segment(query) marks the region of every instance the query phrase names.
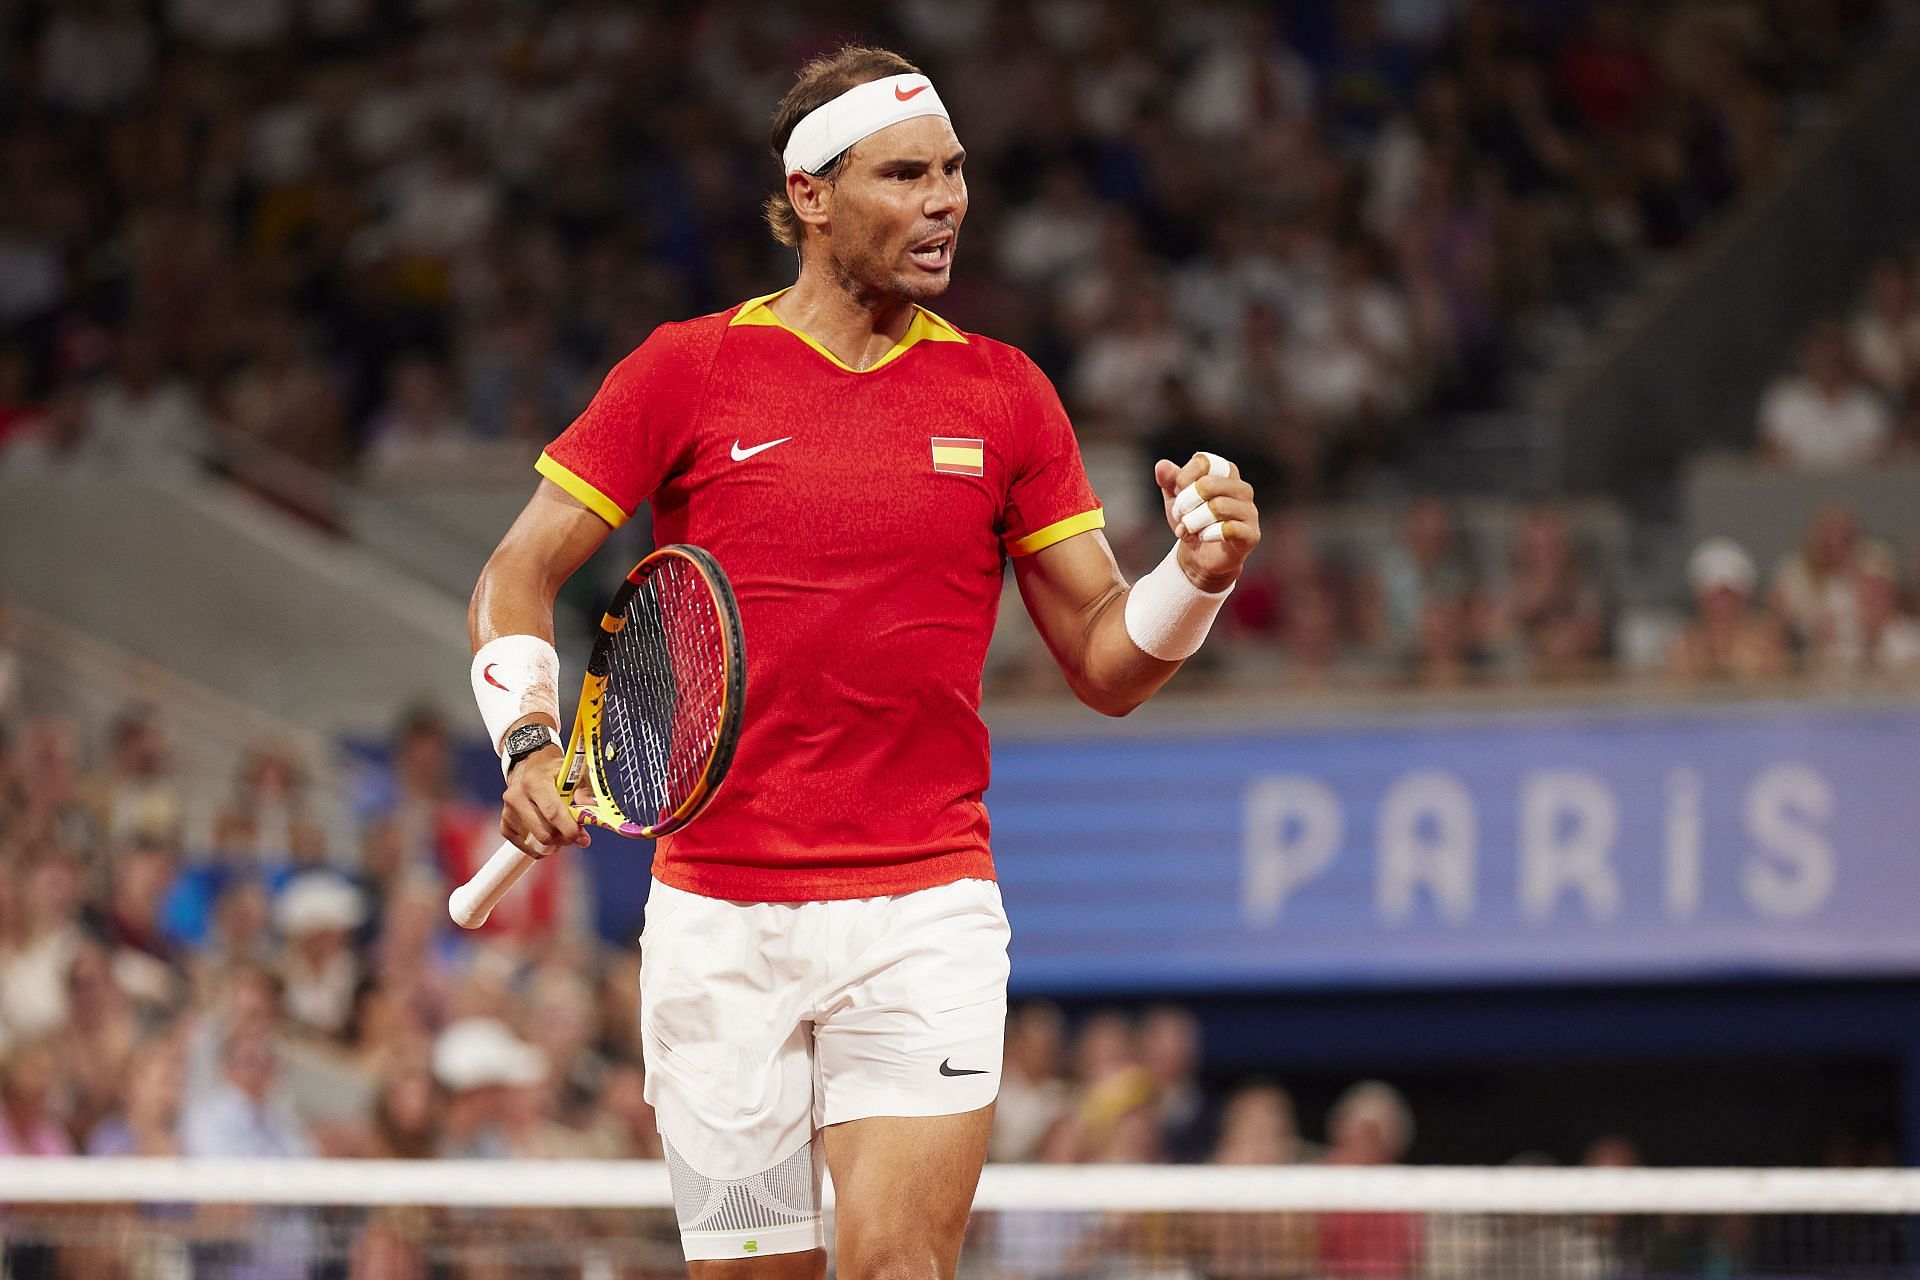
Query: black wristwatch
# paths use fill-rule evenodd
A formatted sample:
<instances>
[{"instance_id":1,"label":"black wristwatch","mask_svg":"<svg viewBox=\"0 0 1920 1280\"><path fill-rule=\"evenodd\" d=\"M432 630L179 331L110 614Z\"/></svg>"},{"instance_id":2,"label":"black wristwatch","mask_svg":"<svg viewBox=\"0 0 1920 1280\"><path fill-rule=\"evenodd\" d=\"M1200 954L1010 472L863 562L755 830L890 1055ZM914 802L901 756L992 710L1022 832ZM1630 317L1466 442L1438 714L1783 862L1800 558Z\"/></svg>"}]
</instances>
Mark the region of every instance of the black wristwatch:
<instances>
[{"instance_id":1,"label":"black wristwatch","mask_svg":"<svg viewBox=\"0 0 1920 1280\"><path fill-rule=\"evenodd\" d=\"M510 732L505 739L502 757L503 777L509 777L514 767L527 757L551 745L560 746L559 736L553 728L543 723L534 722L521 725Z\"/></svg>"}]
</instances>

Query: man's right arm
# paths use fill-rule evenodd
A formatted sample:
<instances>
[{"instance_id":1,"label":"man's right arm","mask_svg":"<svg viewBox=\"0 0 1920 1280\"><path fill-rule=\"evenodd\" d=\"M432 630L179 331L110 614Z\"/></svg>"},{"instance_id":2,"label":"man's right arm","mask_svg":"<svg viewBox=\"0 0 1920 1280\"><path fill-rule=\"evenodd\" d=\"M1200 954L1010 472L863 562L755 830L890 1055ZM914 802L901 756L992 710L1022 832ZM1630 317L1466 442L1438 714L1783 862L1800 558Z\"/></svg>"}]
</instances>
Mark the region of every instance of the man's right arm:
<instances>
[{"instance_id":1,"label":"man's right arm","mask_svg":"<svg viewBox=\"0 0 1920 1280\"><path fill-rule=\"evenodd\" d=\"M468 620L471 647L474 652L500 636L529 635L553 643L553 604L561 585L595 553L610 533L609 523L552 481L544 479L487 562L470 601ZM568 843L585 845L587 839L552 783L561 762L561 747L549 747L527 758L509 777L503 799L501 835L524 848L534 843L549 848ZM552 714L537 712L520 717L509 729L523 723L546 723L564 736L563 727Z\"/></svg>"}]
</instances>

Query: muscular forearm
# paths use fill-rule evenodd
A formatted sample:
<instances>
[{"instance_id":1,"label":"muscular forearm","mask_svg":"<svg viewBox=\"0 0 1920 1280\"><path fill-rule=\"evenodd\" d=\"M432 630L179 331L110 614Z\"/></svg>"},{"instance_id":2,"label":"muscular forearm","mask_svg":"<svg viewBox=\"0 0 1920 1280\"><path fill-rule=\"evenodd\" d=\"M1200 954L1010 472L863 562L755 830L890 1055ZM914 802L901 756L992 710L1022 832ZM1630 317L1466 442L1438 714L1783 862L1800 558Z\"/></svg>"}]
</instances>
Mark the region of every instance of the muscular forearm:
<instances>
[{"instance_id":1,"label":"muscular forearm","mask_svg":"<svg viewBox=\"0 0 1920 1280\"><path fill-rule=\"evenodd\" d=\"M553 604L564 578L554 579L540 558L504 545L495 552L483 570L469 603L468 622L471 651L477 652L483 645L500 636L520 634L536 636L551 643L554 637Z\"/></svg>"},{"instance_id":2,"label":"muscular forearm","mask_svg":"<svg viewBox=\"0 0 1920 1280\"><path fill-rule=\"evenodd\" d=\"M1089 707L1108 716L1124 716L1148 700L1178 671L1183 662L1159 659L1143 652L1130 636L1125 622L1125 605L1130 588L1116 588L1099 603L1088 622L1079 663L1062 663L1077 696Z\"/></svg>"}]
</instances>

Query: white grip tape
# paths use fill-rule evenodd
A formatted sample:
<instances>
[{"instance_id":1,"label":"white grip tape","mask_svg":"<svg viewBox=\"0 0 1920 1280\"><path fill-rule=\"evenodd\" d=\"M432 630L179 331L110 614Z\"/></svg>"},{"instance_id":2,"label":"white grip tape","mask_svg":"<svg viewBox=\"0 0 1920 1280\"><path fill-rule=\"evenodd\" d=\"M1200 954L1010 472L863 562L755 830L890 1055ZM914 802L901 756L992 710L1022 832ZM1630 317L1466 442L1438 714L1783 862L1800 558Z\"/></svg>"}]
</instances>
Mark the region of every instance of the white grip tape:
<instances>
[{"instance_id":1,"label":"white grip tape","mask_svg":"<svg viewBox=\"0 0 1920 1280\"><path fill-rule=\"evenodd\" d=\"M475 653L469 675L474 695L496 754L513 724L535 713L546 713L559 725L558 689L559 661L552 643L534 635L516 634L496 637Z\"/></svg>"},{"instance_id":2,"label":"white grip tape","mask_svg":"<svg viewBox=\"0 0 1920 1280\"><path fill-rule=\"evenodd\" d=\"M1223 456L1204 450L1200 453L1207 458L1209 463L1208 475L1213 477L1228 476L1231 471L1231 465Z\"/></svg>"},{"instance_id":3,"label":"white grip tape","mask_svg":"<svg viewBox=\"0 0 1920 1280\"><path fill-rule=\"evenodd\" d=\"M1224 542L1226 522L1220 521L1205 527L1199 532L1198 540L1202 542Z\"/></svg>"},{"instance_id":4,"label":"white grip tape","mask_svg":"<svg viewBox=\"0 0 1920 1280\"><path fill-rule=\"evenodd\" d=\"M1218 612L1233 587L1217 593L1206 593L1193 585L1179 566L1177 545L1159 565L1132 585L1125 605L1124 620L1128 636L1139 649L1153 657L1169 661L1182 660L1196 652L1203 643Z\"/></svg>"},{"instance_id":5,"label":"white grip tape","mask_svg":"<svg viewBox=\"0 0 1920 1280\"><path fill-rule=\"evenodd\" d=\"M484 924L495 906L503 899L517 881L538 862L541 855L534 855L510 842L503 842L471 879L453 892L449 900L449 913L454 922L466 929L475 929Z\"/></svg>"},{"instance_id":6,"label":"white grip tape","mask_svg":"<svg viewBox=\"0 0 1920 1280\"><path fill-rule=\"evenodd\" d=\"M1172 513L1175 518L1183 518L1206 501L1199 494L1197 480L1178 493L1173 504Z\"/></svg>"}]
</instances>

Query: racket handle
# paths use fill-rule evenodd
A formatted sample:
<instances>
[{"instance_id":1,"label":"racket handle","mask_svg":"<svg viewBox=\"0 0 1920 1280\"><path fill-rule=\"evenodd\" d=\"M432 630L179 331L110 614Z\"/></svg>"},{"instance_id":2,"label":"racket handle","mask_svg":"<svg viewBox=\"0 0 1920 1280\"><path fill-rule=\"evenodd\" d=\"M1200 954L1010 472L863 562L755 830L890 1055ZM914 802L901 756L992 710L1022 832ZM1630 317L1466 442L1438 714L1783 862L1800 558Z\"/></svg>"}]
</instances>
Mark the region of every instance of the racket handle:
<instances>
[{"instance_id":1,"label":"racket handle","mask_svg":"<svg viewBox=\"0 0 1920 1280\"><path fill-rule=\"evenodd\" d=\"M503 842L476 874L452 893L449 902L449 913L456 924L467 929L476 929L485 923L491 912L524 874L540 861L512 842Z\"/></svg>"}]
</instances>

